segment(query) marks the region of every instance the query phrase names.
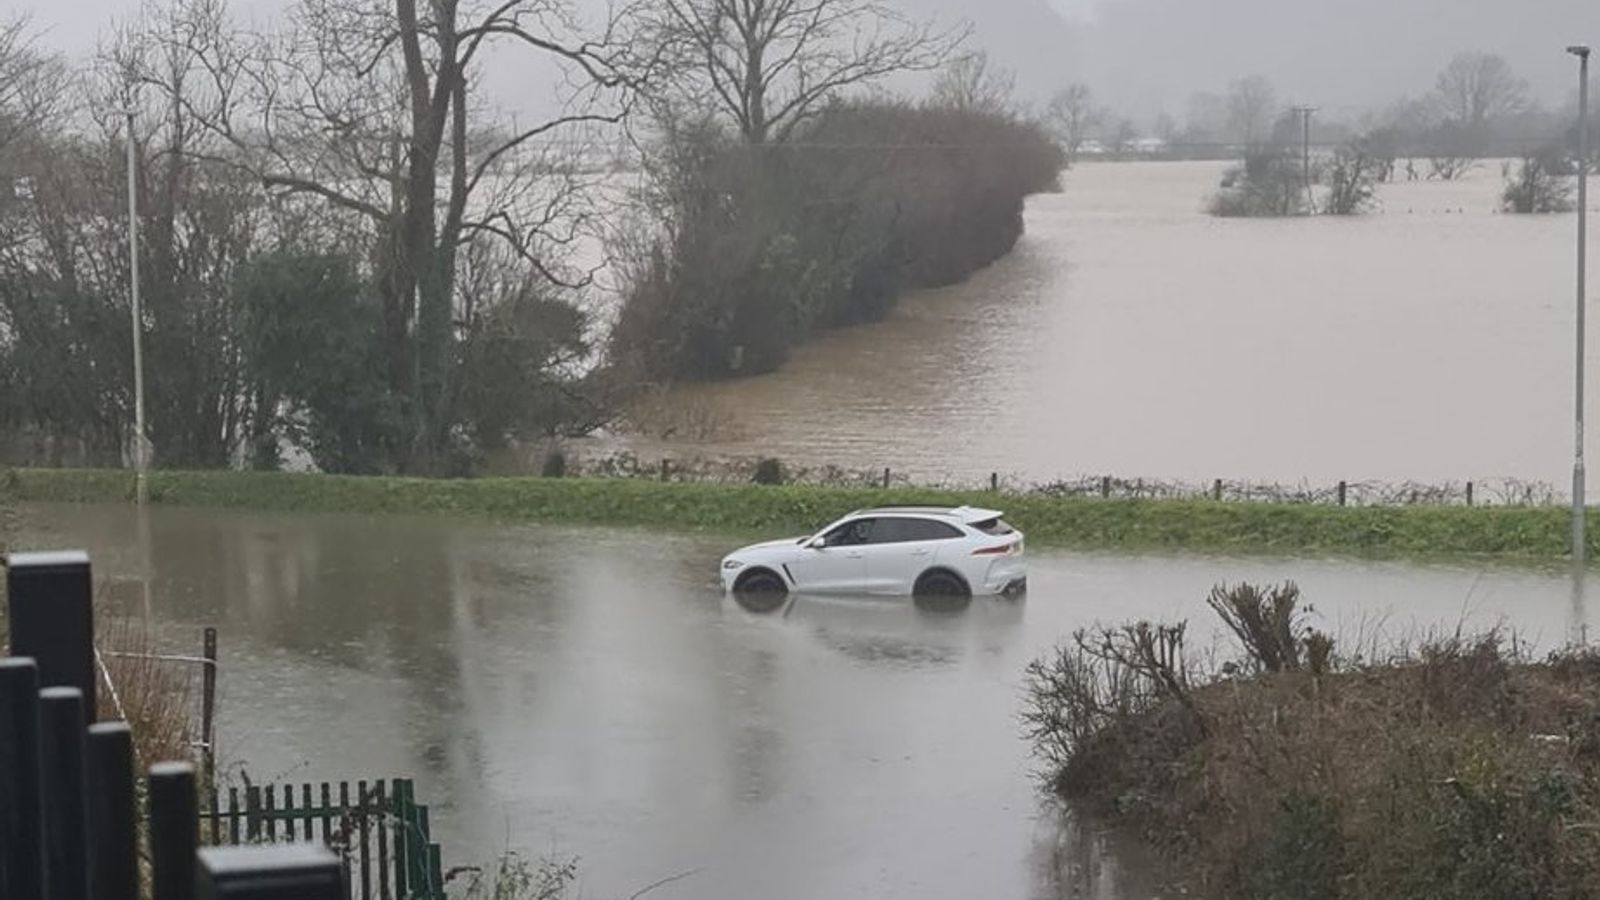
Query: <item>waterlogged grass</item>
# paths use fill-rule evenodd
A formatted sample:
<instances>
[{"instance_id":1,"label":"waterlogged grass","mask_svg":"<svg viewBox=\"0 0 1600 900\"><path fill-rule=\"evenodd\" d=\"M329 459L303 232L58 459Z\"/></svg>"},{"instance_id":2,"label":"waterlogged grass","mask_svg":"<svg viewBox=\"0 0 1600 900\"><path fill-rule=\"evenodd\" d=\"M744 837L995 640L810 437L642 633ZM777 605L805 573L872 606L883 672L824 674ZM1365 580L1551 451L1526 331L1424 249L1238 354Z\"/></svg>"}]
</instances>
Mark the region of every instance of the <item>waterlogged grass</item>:
<instances>
[{"instance_id":1,"label":"waterlogged grass","mask_svg":"<svg viewBox=\"0 0 1600 900\"><path fill-rule=\"evenodd\" d=\"M1002 508L1034 545L1078 548L1391 557L1492 556L1549 561L1567 556L1570 527L1566 510L1552 507L1356 507L1186 500L1109 500L900 488L884 490L659 482L633 479L555 479L525 478L448 480L234 472L160 472L150 475L149 492L152 502L178 505L300 512L443 514L516 521L650 527L773 536L806 533L851 509L884 504L978 505ZM0 475L0 490L21 501L94 503L128 501L133 495L133 478L124 471L19 469ZM1591 529L1591 556L1600 555L1600 529Z\"/></svg>"}]
</instances>

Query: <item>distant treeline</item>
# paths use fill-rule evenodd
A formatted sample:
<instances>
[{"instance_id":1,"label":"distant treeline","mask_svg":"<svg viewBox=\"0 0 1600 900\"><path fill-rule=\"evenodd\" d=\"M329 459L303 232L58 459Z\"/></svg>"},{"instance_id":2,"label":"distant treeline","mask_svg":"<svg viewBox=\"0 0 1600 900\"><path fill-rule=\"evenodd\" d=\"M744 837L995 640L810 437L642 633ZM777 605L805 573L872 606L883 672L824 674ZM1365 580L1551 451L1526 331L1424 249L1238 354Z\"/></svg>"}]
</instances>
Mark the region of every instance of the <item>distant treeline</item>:
<instances>
[{"instance_id":1,"label":"distant treeline","mask_svg":"<svg viewBox=\"0 0 1600 900\"><path fill-rule=\"evenodd\" d=\"M781 365L792 348L820 329L883 318L904 290L953 284L1008 253L1022 233L1025 196L1054 188L1064 158L1056 142L1040 126L1005 112L897 103L854 103L831 106L784 143L751 144L708 128L671 135L654 205L666 224L639 252L610 348L619 368L646 379L713 378L770 371Z\"/></svg>"}]
</instances>

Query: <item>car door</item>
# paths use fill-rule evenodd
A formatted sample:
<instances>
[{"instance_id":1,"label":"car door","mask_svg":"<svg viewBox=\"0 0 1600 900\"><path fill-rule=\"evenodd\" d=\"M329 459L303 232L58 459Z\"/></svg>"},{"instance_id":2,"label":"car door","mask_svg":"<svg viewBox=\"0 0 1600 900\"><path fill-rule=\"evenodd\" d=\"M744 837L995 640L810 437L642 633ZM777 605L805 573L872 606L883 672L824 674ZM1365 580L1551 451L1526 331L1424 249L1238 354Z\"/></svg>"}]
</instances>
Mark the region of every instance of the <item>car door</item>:
<instances>
[{"instance_id":1,"label":"car door","mask_svg":"<svg viewBox=\"0 0 1600 900\"><path fill-rule=\"evenodd\" d=\"M804 546L788 567L797 589L802 592L827 593L859 592L865 590L866 570L866 547L879 520L868 518L843 523L823 535L825 547Z\"/></svg>"},{"instance_id":2,"label":"car door","mask_svg":"<svg viewBox=\"0 0 1600 900\"><path fill-rule=\"evenodd\" d=\"M961 532L952 526L935 520L910 517L897 517L882 519L871 533L866 558L866 581L872 592L902 594L911 592L917 578L935 564L940 546L944 542L961 537Z\"/></svg>"}]
</instances>

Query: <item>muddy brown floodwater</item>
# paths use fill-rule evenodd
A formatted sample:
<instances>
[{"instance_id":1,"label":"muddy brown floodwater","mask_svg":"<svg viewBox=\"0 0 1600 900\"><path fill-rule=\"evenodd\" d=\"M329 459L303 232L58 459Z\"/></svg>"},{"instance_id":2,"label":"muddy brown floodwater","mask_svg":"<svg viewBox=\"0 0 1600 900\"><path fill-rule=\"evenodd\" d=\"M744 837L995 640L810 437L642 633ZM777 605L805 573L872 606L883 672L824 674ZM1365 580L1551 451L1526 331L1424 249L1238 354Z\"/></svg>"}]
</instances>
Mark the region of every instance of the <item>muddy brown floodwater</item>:
<instances>
[{"instance_id":1,"label":"muddy brown floodwater","mask_svg":"<svg viewBox=\"0 0 1600 900\"><path fill-rule=\"evenodd\" d=\"M1353 218L1219 220L1200 212L1223 167L1216 163L1088 164L1065 174L1063 192L1029 200L1025 234L1013 254L959 287L910 295L884 323L834 332L806 345L775 375L680 390L675 397L693 441L632 440L641 454L759 454L866 469L888 466L924 479L980 479L995 471L1032 481L1101 473L1209 483L1214 478L1274 481L1526 479L1570 484L1574 216L1509 216L1497 212L1500 165L1489 161L1458 183L1420 182L1383 186L1380 212Z\"/></svg>"},{"instance_id":2,"label":"muddy brown floodwater","mask_svg":"<svg viewBox=\"0 0 1600 900\"><path fill-rule=\"evenodd\" d=\"M254 780L416 777L419 799L432 805L448 865L482 861L501 849L579 858L584 897L618 900L666 876L693 873L650 894L658 899L977 898L1149 900L1166 873L1102 828L1061 815L1040 801L1017 719L1023 666L1073 629L1097 621L1192 617L1198 639L1216 638L1202 598L1217 580L1297 578L1330 632L1345 639L1504 622L1545 647L1595 624L1587 597L1565 572L1368 563L1034 553L1030 595L1023 601L979 600L956 612L923 611L908 601L799 598L770 614L751 613L717 592L715 566L730 540L618 530L496 526L439 519L291 516L155 507L142 522L128 507L28 507L24 547L86 547L120 612L148 614L168 642L192 650L202 624L221 629L220 749L229 772L248 771Z\"/></svg>"}]
</instances>

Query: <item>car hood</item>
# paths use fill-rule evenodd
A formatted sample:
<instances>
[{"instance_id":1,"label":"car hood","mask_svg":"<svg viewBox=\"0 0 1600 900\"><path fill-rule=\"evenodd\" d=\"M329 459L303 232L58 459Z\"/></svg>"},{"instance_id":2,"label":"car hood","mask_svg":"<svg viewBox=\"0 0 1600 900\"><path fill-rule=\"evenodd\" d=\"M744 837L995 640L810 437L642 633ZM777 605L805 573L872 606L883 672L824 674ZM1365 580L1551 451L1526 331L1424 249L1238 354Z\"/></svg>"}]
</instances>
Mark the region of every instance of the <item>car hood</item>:
<instances>
[{"instance_id":1,"label":"car hood","mask_svg":"<svg viewBox=\"0 0 1600 900\"><path fill-rule=\"evenodd\" d=\"M750 545L738 549L729 554L730 557L736 557L745 554L777 549L797 547L807 539L806 536L768 541Z\"/></svg>"}]
</instances>

